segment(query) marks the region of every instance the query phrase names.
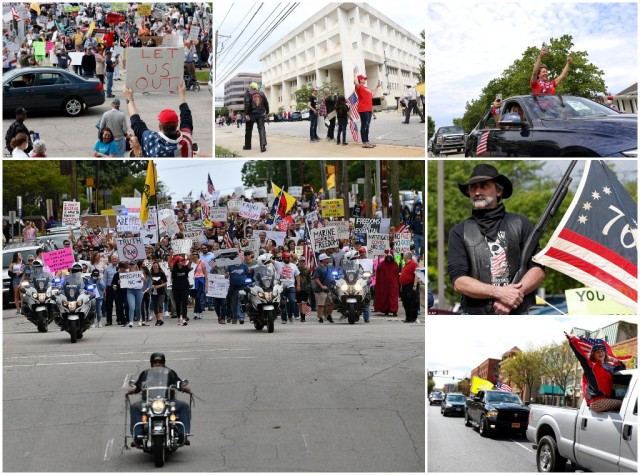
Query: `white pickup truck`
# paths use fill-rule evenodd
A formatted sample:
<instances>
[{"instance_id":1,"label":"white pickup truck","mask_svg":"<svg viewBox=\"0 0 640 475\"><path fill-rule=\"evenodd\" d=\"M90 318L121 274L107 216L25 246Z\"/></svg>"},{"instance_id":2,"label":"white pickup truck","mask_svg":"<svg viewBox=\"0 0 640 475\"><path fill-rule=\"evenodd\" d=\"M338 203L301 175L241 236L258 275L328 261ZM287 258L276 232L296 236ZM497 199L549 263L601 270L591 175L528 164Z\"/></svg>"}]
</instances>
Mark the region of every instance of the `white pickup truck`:
<instances>
[{"instance_id":1,"label":"white pickup truck","mask_svg":"<svg viewBox=\"0 0 640 475\"><path fill-rule=\"evenodd\" d=\"M638 380L638 370L624 370L614 375L615 397L623 400L621 409L617 412L596 412L589 409L584 401L579 409L540 405L531 405L528 426L526 434L536 452L537 467L539 472L555 472L564 471L568 460L576 469L597 472L637 472L638 428L638 394L640 387Z\"/></svg>"}]
</instances>

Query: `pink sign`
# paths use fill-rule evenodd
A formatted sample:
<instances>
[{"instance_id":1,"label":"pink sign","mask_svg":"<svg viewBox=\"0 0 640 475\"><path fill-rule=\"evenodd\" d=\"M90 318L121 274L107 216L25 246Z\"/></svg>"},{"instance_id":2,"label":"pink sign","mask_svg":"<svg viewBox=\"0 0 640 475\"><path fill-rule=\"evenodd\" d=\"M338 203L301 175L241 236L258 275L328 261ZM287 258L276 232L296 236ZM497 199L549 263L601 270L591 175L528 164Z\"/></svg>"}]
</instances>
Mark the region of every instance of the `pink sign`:
<instances>
[{"instance_id":1,"label":"pink sign","mask_svg":"<svg viewBox=\"0 0 640 475\"><path fill-rule=\"evenodd\" d=\"M48 267L50 272L56 272L69 269L75 262L72 248L66 248L44 253L43 256L45 266Z\"/></svg>"}]
</instances>

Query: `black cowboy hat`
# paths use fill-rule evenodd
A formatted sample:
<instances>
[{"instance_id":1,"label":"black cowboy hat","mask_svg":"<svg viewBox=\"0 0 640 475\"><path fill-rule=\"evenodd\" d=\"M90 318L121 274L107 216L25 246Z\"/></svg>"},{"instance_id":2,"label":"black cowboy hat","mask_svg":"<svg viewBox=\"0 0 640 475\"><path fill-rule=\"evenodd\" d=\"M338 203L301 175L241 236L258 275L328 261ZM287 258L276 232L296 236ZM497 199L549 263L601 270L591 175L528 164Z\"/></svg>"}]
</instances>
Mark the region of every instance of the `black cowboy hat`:
<instances>
[{"instance_id":1,"label":"black cowboy hat","mask_svg":"<svg viewBox=\"0 0 640 475\"><path fill-rule=\"evenodd\" d=\"M503 187L502 198L503 199L509 198L512 194L513 188L511 181L505 176L499 173L497 169L493 165L485 164L480 164L475 166L467 182L458 184L460 190L465 196L469 197L468 185L491 180Z\"/></svg>"}]
</instances>

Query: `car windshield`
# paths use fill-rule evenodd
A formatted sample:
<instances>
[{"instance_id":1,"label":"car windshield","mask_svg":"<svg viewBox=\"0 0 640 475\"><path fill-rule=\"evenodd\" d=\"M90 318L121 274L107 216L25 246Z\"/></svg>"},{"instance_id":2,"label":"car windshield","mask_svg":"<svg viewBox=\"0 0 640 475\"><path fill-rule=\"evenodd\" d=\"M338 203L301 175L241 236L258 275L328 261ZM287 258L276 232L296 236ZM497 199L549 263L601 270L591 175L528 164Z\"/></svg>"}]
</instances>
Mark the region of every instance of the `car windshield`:
<instances>
[{"instance_id":1,"label":"car windshield","mask_svg":"<svg viewBox=\"0 0 640 475\"><path fill-rule=\"evenodd\" d=\"M464 134L464 130L462 127L458 126L448 126L446 127L441 127L439 131L441 133L455 133Z\"/></svg>"},{"instance_id":2,"label":"car windshield","mask_svg":"<svg viewBox=\"0 0 640 475\"><path fill-rule=\"evenodd\" d=\"M448 395L446 399L449 402L465 402L465 397L462 395Z\"/></svg>"},{"instance_id":3,"label":"car windshield","mask_svg":"<svg viewBox=\"0 0 640 475\"><path fill-rule=\"evenodd\" d=\"M403 201L410 201L414 199L414 194L411 192L403 192L402 194L401 192L402 200Z\"/></svg>"},{"instance_id":4,"label":"car windshield","mask_svg":"<svg viewBox=\"0 0 640 475\"><path fill-rule=\"evenodd\" d=\"M540 119L558 119L562 120L573 119L579 119L619 115L619 113L588 99L574 96L561 96L546 95L542 96L531 96L525 99L531 111Z\"/></svg>"},{"instance_id":5,"label":"car windshield","mask_svg":"<svg viewBox=\"0 0 640 475\"><path fill-rule=\"evenodd\" d=\"M487 396L487 402L496 402L509 403L522 404L520 398L516 394L506 393L489 393Z\"/></svg>"}]
</instances>

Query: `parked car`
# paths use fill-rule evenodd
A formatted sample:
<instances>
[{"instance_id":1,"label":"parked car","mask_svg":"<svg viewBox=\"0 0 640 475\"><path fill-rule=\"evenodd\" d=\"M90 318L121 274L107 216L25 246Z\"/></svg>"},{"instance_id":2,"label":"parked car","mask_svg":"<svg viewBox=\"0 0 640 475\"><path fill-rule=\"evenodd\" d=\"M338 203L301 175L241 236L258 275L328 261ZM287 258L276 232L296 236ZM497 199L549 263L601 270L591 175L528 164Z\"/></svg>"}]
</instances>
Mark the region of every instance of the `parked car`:
<instances>
[{"instance_id":1,"label":"parked car","mask_svg":"<svg viewBox=\"0 0 640 475\"><path fill-rule=\"evenodd\" d=\"M33 242L13 243L5 245L2 250L3 295L3 309L14 304L14 296L12 284L8 271L15 252L20 252L25 263L29 254L36 255L36 251L41 247L43 247L47 250L54 250L43 243L32 241Z\"/></svg>"},{"instance_id":2,"label":"parked car","mask_svg":"<svg viewBox=\"0 0 640 475\"><path fill-rule=\"evenodd\" d=\"M473 426L478 428L479 432L482 437L487 437L490 432L494 432L502 430L523 433L527 430L528 422L529 410L522 402L517 394L496 390L487 390L485 391L480 391L474 396L467 399L464 414L466 426Z\"/></svg>"},{"instance_id":3,"label":"parked car","mask_svg":"<svg viewBox=\"0 0 640 475\"><path fill-rule=\"evenodd\" d=\"M308 109L301 112L301 119L304 120L310 120L310 113Z\"/></svg>"},{"instance_id":4,"label":"parked car","mask_svg":"<svg viewBox=\"0 0 640 475\"><path fill-rule=\"evenodd\" d=\"M100 105L106 102L102 84L99 79L85 79L72 72L53 67L27 67L12 70L3 74L3 114L7 117L14 117L16 107L23 107L30 111L50 111L57 112L61 111L72 117L78 116L87 108Z\"/></svg>"},{"instance_id":5,"label":"parked car","mask_svg":"<svg viewBox=\"0 0 640 475\"><path fill-rule=\"evenodd\" d=\"M438 155L450 151L456 151L460 153L464 150L465 144L465 134L464 129L460 126L452 125L439 128L433 138L432 150L435 155Z\"/></svg>"},{"instance_id":6,"label":"parked car","mask_svg":"<svg viewBox=\"0 0 640 475\"><path fill-rule=\"evenodd\" d=\"M613 375L615 398L622 400L622 406L618 411L600 412L591 411L584 400L579 409L541 405L531 405L529 424L526 434L536 453L536 463L539 472L555 472L564 471L568 460L577 471L608 472L629 472L638 473L637 457L638 443L638 430L637 419L640 385L638 381L638 369L621 371Z\"/></svg>"},{"instance_id":7,"label":"parked car","mask_svg":"<svg viewBox=\"0 0 640 475\"><path fill-rule=\"evenodd\" d=\"M442 402L441 407L441 414L445 417L450 414L464 416L464 410L466 401L466 397L462 394L458 393L448 393Z\"/></svg>"},{"instance_id":8,"label":"parked car","mask_svg":"<svg viewBox=\"0 0 640 475\"><path fill-rule=\"evenodd\" d=\"M442 402L444 398L444 394L442 392L438 391L434 391L429 395L429 399L430 405L440 405Z\"/></svg>"},{"instance_id":9,"label":"parked car","mask_svg":"<svg viewBox=\"0 0 640 475\"><path fill-rule=\"evenodd\" d=\"M289 117L289 121L300 121L302 120L302 116L301 112L295 111L293 113L292 111Z\"/></svg>"},{"instance_id":10,"label":"parked car","mask_svg":"<svg viewBox=\"0 0 640 475\"><path fill-rule=\"evenodd\" d=\"M500 157L630 157L637 158L637 115L619 113L588 99L576 96L546 95L513 96L503 101L502 114L497 125L490 111L483 117L468 137L465 149L465 156Z\"/></svg>"}]
</instances>

